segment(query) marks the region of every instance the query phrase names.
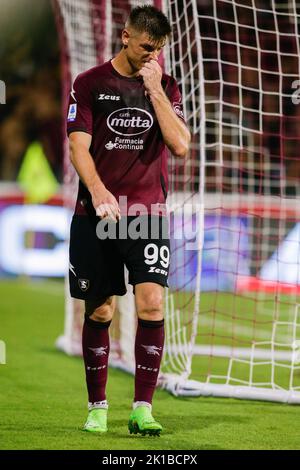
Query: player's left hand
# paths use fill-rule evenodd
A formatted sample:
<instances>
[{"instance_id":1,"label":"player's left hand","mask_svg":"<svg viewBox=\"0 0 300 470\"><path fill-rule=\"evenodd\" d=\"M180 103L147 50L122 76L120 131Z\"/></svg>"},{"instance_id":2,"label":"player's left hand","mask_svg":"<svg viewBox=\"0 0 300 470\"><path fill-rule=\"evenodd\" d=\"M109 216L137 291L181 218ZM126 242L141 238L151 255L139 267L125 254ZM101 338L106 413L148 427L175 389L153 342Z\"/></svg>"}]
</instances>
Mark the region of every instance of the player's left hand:
<instances>
[{"instance_id":1,"label":"player's left hand","mask_svg":"<svg viewBox=\"0 0 300 470\"><path fill-rule=\"evenodd\" d=\"M161 81L162 75L162 71L160 66L156 60L152 59L147 63L139 70L139 74L143 77L145 87L150 96L151 94L162 90Z\"/></svg>"}]
</instances>

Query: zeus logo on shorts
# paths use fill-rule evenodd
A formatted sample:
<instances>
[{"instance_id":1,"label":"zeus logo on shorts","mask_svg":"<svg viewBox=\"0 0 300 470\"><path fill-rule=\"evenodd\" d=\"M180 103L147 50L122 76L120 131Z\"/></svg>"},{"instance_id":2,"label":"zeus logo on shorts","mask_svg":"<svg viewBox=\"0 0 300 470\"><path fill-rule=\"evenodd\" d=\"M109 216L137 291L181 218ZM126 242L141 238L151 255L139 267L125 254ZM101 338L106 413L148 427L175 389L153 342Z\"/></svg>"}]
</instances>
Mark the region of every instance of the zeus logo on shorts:
<instances>
[{"instance_id":1,"label":"zeus logo on shorts","mask_svg":"<svg viewBox=\"0 0 300 470\"><path fill-rule=\"evenodd\" d=\"M162 269L153 267L150 267L148 271L148 273L153 273L162 274L166 276L168 275L168 272Z\"/></svg>"},{"instance_id":2,"label":"zeus logo on shorts","mask_svg":"<svg viewBox=\"0 0 300 470\"><path fill-rule=\"evenodd\" d=\"M142 109L138 108L122 108L113 112L108 116L107 121L107 125L111 131L117 134L122 135L129 136L138 135L143 133L147 131L152 127L153 123L153 119L152 115L148 112Z\"/></svg>"}]
</instances>

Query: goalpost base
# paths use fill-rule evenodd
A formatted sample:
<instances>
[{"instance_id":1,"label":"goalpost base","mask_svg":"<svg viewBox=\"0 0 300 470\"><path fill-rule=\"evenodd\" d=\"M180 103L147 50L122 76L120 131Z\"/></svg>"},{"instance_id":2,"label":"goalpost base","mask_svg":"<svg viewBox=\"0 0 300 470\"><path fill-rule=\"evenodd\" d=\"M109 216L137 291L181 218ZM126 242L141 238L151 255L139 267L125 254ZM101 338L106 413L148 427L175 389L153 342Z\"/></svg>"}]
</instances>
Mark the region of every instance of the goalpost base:
<instances>
[{"instance_id":1,"label":"goalpost base","mask_svg":"<svg viewBox=\"0 0 300 470\"><path fill-rule=\"evenodd\" d=\"M160 377L160 387L176 396L207 397L231 398L253 400L277 402L292 404L300 404L300 391L293 391L255 387L231 385L227 384L217 384L205 383L194 380L185 380L175 375L169 374L165 374Z\"/></svg>"},{"instance_id":2,"label":"goalpost base","mask_svg":"<svg viewBox=\"0 0 300 470\"><path fill-rule=\"evenodd\" d=\"M76 356L82 356L82 347L81 343L75 343L72 339L65 335L60 335L57 339L55 343L55 347L59 350L67 354L67 355Z\"/></svg>"}]
</instances>

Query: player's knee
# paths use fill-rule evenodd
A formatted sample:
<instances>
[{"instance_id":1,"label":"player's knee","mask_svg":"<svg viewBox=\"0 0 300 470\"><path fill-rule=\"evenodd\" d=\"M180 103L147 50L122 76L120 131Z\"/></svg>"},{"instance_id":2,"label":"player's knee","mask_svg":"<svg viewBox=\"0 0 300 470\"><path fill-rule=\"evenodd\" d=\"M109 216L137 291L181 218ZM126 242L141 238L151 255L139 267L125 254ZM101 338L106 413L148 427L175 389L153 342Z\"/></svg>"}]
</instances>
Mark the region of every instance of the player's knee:
<instances>
[{"instance_id":1,"label":"player's knee","mask_svg":"<svg viewBox=\"0 0 300 470\"><path fill-rule=\"evenodd\" d=\"M137 313L139 318L145 320L154 321L158 321L163 319L163 295L161 291L155 292L148 292L143 294L139 299L137 303Z\"/></svg>"},{"instance_id":2,"label":"player's knee","mask_svg":"<svg viewBox=\"0 0 300 470\"><path fill-rule=\"evenodd\" d=\"M96 301L89 302L88 300L85 304L86 308L86 313L92 320L100 322L106 322L111 320L113 316L115 306L115 302L114 297L110 297Z\"/></svg>"}]
</instances>

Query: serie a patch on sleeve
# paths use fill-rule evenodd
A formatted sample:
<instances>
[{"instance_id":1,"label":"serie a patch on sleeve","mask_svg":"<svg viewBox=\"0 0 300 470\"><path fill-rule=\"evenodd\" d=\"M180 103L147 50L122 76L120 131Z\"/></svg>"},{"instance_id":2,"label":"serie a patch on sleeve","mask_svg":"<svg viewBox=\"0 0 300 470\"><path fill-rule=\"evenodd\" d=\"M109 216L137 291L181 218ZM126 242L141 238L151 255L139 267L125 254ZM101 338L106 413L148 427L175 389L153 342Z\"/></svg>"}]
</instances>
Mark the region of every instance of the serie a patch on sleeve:
<instances>
[{"instance_id":1,"label":"serie a patch on sleeve","mask_svg":"<svg viewBox=\"0 0 300 470\"><path fill-rule=\"evenodd\" d=\"M77 104L75 103L69 106L68 116L67 118L68 122L71 122L75 120L76 119L77 109Z\"/></svg>"}]
</instances>

